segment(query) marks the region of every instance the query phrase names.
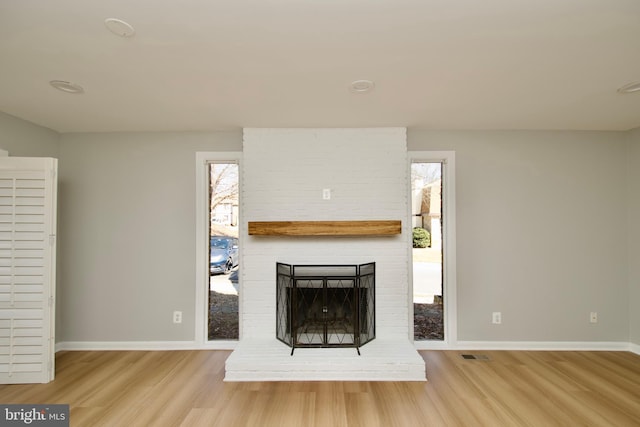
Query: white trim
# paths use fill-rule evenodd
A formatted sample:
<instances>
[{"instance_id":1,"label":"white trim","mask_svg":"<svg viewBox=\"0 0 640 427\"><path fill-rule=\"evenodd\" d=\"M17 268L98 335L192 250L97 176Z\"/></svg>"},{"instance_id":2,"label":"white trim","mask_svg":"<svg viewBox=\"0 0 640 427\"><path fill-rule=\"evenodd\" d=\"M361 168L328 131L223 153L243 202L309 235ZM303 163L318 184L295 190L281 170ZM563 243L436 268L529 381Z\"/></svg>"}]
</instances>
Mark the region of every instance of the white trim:
<instances>
[{"instance_id":1,"label":"white trim","mask_svg":"<svg viewBox=\"0 0 640 427\"><path fill-rule=\"evenodd\" d=\"M455 190L456 186L455 177L455 151L408 151L408 165L409 183L407 190L410 195L410 179L411 163L422 162L443 162L442 177L443 186L442 190L443 230L442 234L444 273L443 281L444 305L444 319L445 341L415 341L416 347L426 345L431 349L444 349L456 345L457 341L456 257L456 207ZM413 285L412 262L412 245L408 241L409 261L408 271L409 283L409 336L413 341ZM408 202L408 219L405 223L405 229L408 240L412 238L411 204Z\"/></svg>"},{"instance_id":2,"label":"white trim","mask_svg":"<svg viewBox=\"0 0 640 427\"><path fill-rule=\"evenodd\" d=\"M239 164L239 188L242 189L242 173L241 168L242 152L196 152L196 233L195 237L196 245L196 260L195 264L196 272L195 295L195 343L202 349L215 348L214 344L210 343L208 339L206 325L208 320L207 315L207 304L208 300L206 292L208 288L209 275L208 254L208 239L204 238L209 234L209 217L207 209L208 199L208 163L227 161ZM240 229L239 238L242 234L242 199L240 190L239 199L239 225ZM239 298L239 331L242 332L242 302ZM239 246L239 263L243 266L243 244ZM238 289L242 289L242 281L239 276Z\"/></svg>"},{"instance_id":3,"label":"white trim","mask_svg":"<svg viewBox=\"0 0 640 427\"><path fill-rule=\"evenodd\" d=\"M530 351L628 351L640 355L640 345L624 342L586 342L570 341L566 342L506 341L460 341L454 346L438 341L417 341L413 343L417 350L491 350ZM55 351L135 351L204 350L234 350L238 345L239 341L212 341L203 346L195 341L127 341L123 342L109 341L105 342L93 341L69 341L56 343Z\"/></svg>"},{"instance_id":4,"label":"white trim","mask_svg":"<svg viewBox=\"0 0 640 427\"><path fill-rule=\"evenodd\" d=\"M210 342L203 346L195 341L129 341L121 342L111 341L103 342L81 341L70 341L68 342L60 342L56 344L55 351L132 351L161 351L184 350L200 350L204 349L217 350L232 350L237 346L237 342L233 341L222 341Z\"/></svg>"},{"instance_id":5,"label":"white trim","mask_svg":"<svg viewBox=\"0 0 640 427\"><path fill-rule=\"evenodd\" d=\"M459 341L454 345L448 346L444 345L436 346L425 341L414 341L416 349L421 350L501 350L524 351L629 351L636 352L633 348L633 344L625 342L595 342L561 341L542 342L534 341Z\"/></svg>"},{"instance_id":6,"label":"white trim","mask_svg":"<svg viewBox=\"0 0 640 427\"><path fill-rule=\"evenodd\" d=\"M532 351L536 350L541 351L630 351L630 344L626 342L583 342L573 341L559 342L511 341L460 341L456 344L457 349L473 350L477 349L490 350L517 350Z\"/></svg>"}]
</instances>

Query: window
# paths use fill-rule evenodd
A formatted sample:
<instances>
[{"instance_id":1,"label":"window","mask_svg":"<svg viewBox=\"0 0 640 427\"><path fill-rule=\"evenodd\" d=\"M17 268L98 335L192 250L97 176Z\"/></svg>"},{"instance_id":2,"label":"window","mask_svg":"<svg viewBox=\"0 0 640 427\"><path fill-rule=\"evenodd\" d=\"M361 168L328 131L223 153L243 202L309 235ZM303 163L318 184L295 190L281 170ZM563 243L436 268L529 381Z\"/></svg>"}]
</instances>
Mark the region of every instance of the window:
<instances>
[{"instance_id":1,"label":"window","mask_svg":"<svg viewBox=\"0 0 640 427\"><path fill-rule=\"evenodd\" d=\"M196 236L197 244L196 333L196 341L205 347L218 348L232 348L230 343L239 339L240 323L240 288L241 248L239 227L240 207L240 153L225 153L197 153L196 159L197 163L197 225Z\"/></svg>"},{"instance_id":2,"label":"window","mask_svg":"<svg viewBox=\"0 0 640 427\"><path fill-rule=\"evenodd\" d=\"M413 337L417 348L447 348L457 342L456 319L455 217L455 153L451 151L437 152L409 152L409 191L411 203L410 211L411 241L407 243L413 263L409 273L411 279L410 307L411 317L410 333ZM425 328L416 330L416 322L432 322L441 326L442 330ZM414 253L424 248L414 248L414 235L417 241L416 246L426 246L430 250L419 252L414 259Z\"/></svg>"},{"instance_id":3,"label":"window","mask_svg":"<svg viewBox=\"0 0 640 427\"><path fill-rule=\"evenodd\" d=\"M411 187L412 237L413 295L414 325L414 340L444 340L444 300L442 267L443 263L442 227L444 219L442 213L442 189L443 185L442 174L443 162L421 162L413 161L411 165Z\"/></svg>"}]
</instances>

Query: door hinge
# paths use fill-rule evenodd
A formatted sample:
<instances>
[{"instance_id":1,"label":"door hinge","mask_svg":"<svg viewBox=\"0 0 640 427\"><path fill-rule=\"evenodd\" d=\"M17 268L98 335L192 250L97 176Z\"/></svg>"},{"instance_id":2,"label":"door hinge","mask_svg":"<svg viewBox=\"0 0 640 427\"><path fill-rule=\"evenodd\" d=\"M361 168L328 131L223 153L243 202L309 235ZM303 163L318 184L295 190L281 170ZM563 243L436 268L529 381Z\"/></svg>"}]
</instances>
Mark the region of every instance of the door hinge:
<instances>
[{"instance_id":1,"label":"door hinge","mask_svg":"<svg viewBox=\"0 0 640 427\"><path fill-rule=\"evenodd\" d=\"M50 296L48 300L49 307L53 307L54 301L54 297L52 296Z\"/></svg>"},{"instance_id":2,"label":"door hinge","mask_svg":"<svg viewBox=\"0 0 640 427\"><path fill-rule=\"evenodd\" d=\"M55 234L51 234L50 236L49 234L49 242L50 246L54 246L56 242L56 236Z\"/></svg>"}]
</instances>

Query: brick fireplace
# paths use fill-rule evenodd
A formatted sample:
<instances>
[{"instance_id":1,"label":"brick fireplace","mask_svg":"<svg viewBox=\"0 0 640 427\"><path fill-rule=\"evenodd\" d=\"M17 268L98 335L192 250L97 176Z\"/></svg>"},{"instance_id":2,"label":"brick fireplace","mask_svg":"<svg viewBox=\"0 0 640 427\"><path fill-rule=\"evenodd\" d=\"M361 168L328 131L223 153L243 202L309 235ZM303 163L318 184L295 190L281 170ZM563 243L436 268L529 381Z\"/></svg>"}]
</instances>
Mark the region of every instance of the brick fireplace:
<instances>
[{"instance_id":1,"label":"brick fireplace","mask_svg":"<svg viewBox=\"0 0 640 427\"><path fill-rule=\"evenodd\" d=\"M408 222L408 193L406 132L405 128L378 128L374 129L245 129L241 170L241 204L242 215L240 228L242 247L240 275L240 341L226 363L225 381L283 380L425 380L425 363L409 340L409 306L408 281L410 229ZM352 348L326 345L319 336L314 337L318 346L297 346L292 357L288 340L278 340L275 333L278 313L277 263L292 265L362 265L375 261L375 339L360 348L361 356ZM365 222L362 220L402 220L402 229L391 235L308 235L290 236L249 234L249 223L271 221L342 221ZM317 316L324 306L309 302L302 316ZM323 335L325 326L308 321L308 331L322 329ZM349 299L353 290L341 294Z\"/></svg>"}]
</instances>

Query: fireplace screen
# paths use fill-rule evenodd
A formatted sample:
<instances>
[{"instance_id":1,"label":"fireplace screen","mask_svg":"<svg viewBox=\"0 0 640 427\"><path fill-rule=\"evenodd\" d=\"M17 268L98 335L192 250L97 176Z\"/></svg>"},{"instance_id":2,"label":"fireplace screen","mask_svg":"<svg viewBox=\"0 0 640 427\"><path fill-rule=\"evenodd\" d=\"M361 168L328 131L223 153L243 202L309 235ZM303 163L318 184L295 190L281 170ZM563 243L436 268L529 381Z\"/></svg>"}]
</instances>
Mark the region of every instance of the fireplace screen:
<instances>
[{"instance_id":1,"label":"fireplace screen","mask_svg":"<svg viewBox=\"0 0 640 427\"><path fill-rule=\"evenodd\" d=\"M294 265L277 263L276 268L277 297L276 318L276 334L278 339L292 347L292 353L298 347L355 347L359 351L359 347L375 338L375 263L356 265Z\"/></svg>"}]
</instances>

